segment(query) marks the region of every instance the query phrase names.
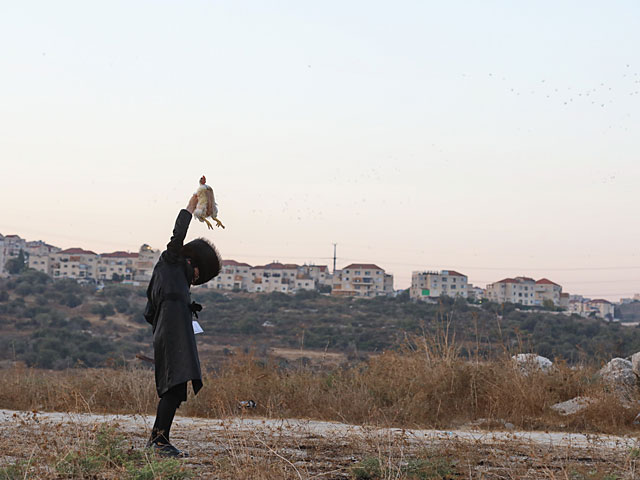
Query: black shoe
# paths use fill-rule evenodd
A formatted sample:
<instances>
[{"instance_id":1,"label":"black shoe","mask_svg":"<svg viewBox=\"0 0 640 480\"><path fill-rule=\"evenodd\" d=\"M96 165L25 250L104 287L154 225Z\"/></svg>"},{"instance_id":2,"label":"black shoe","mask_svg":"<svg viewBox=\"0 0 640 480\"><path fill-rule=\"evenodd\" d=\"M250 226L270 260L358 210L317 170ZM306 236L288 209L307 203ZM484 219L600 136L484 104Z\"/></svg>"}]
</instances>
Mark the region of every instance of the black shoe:
<instances>
[{"instance_id":1,"label":"black shoe","mask_svg":"<svg viewBox=\"0 0 640 480\"><path fill-rule=\"evenodd\" d=\"M186 452L182 452L172 445L171 444L167 444L152 442L147 442L147 448L150 448L157 454L164 457L185 458L189 456Z\"/></svg>"}]
</instances>

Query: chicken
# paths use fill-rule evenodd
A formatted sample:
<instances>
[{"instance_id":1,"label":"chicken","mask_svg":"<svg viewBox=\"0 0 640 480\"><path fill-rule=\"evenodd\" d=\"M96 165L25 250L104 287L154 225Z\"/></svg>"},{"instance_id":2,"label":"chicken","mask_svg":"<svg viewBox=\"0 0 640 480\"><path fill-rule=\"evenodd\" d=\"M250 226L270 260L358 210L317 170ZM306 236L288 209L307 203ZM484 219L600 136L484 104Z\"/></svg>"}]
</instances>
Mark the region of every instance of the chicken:
<instances>
[{"instance_id":1,"label":"chicken","mask_svg":"<svg viewBox=\"0 0 640 480\"><path fill-rule=\"evenodd\" d=\"M217 204L215 202L213 189L210 186L206 185L206 178L203 174L199 181L200 184L196 192L198 200L196 208L193 214L199 221L206 223L209 229L213 229L212 224L207 219L209 216L217 225L219 227L225 228L221 221L217 218L218 212Z\"/></svg>"}]
</instances>

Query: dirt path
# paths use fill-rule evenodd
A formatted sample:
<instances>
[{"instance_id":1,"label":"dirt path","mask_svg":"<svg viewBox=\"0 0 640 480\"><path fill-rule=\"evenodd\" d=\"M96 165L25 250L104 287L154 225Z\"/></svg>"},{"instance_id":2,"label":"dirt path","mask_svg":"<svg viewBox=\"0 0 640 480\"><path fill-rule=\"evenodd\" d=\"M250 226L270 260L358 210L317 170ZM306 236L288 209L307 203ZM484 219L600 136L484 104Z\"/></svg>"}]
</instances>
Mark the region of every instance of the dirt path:
<instances>
[{"instance_id":1,"label":"dirt path","mask_svg":"<svg viewBox=\"0 0 640 480\"><path fill-rule=\"evenodd\" d=\"M172 430L172 440L177 447L188 451L190 455L184 462L196 478L337 478L358 478L360 470L368 465L381 476L368 478L603 478L636 478L636 460L640 447L638 438L606 435L505 431L383 429L330 422L288 419L282 420L235 417L221 420L177 417ZM66 449L73 449L79 438L88 438L101 424L111 426L125 437L130 448L138 449L144 446L154 418L149 416L24 412L0 410L0 440L4 450L0 455L0 466L41 457L58 458ZM425 468L441 468L439 476L411 476L411 467L417 462Z\"/></svg>"}]
</instances>

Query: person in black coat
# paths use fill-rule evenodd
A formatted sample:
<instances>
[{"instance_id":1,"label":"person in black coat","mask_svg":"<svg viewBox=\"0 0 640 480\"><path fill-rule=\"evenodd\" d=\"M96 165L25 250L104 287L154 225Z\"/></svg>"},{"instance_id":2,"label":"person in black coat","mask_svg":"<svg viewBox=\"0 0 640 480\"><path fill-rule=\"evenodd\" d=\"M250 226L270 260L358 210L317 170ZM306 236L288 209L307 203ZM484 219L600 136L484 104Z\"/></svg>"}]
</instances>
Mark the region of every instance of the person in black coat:
<instances>
[{"instance_id":1,"label":"person in black coat","mask_svg":"<svg viewBox=\"0 0 640 480\"><path fill-rule=\"evenodd\" d=\"M202 377L192 321L192 315L203 307L190 300L190 285L200 285L214 278L220 271L221 260L218 253L213 245L205 239L199 239L183 244L192 216L197 204L197 196L193 194L186 208L179 212L170 241L155 266L147 291L147 303L144 314L145 319L153 326L153 337L156 387L160 400L158 404L156 419L147 446L166 456L187 456L170 444L169 435L176 409L187 399L187 384L190 380L195 395L202 387Z\"/></svg>"}]
</instances>

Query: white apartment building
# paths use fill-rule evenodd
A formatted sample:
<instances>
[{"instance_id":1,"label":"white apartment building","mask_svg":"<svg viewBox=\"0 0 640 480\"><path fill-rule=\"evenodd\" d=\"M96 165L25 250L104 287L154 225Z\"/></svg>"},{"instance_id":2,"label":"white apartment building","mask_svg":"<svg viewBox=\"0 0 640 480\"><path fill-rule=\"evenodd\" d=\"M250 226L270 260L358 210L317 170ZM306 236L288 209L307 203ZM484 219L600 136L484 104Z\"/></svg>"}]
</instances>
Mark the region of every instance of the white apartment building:
<instances>
[{"instance_id":1,"label":"white apartment building","mask_svg":"<svg viewBox=\"0 0 640 480\"><path fill-rule=\"evenodd\" d=\"M444 270L440 272L432 271L412 271L412 281L410 289L410 298L417 300L425 300L431 298L437 298L441 296L460 297L467 298L468 294L468 277L458 272L451 270Z\"/></svg>"},{"instance_id":2,"label":"white apartment building","mask_svg":"<svg viewBox=\"0 0 640 480\"><path fill-rule=\"evenodd\" d=\"M555 306L560 306L561 304L562 286L551 281L545 278L535 281L535 298L534 296L535 305L543 305L545 300L552 301Z\"/></svg>"},{"instance_id":3,"label":"white apartment building","mask_svg":"<svg viewBox=\"0 0 640 480\"><path fill-rule=\"evenodd\" d=\"M159 250L151 248L148 244L144 244L139 248L138 257L134 261L134 280L140 282L149 282L151 278L154 268L161 254Z\"/></svg>"},{"instance_id":4,"label":"white apartment building","mask_svg":"<svg viewBox=\"0 0 640 480\"><path fill-rule=\"evenodd\" d=\"M522 305L535 305L535 291L536 283L534 279L522 276L514 278L506 278L497 282L487 285L485 292L488 299L495 302L500 303L509 302L514 303L518 303Z\"/></svg>"},{"instance_id":5,"label":"white apartment building","mask_svg":"<svg viewBox=\"0 0 640 480\"><path fill-rule=\"evenodd\" d=\"M0 244L0 274L6 274L5 265L7 261L18 256L21 249L25 255L29 254L26 250L26 241L17 235L7 235L2 237Z\"/></svg>"},{"instance_id":6,"label":"white apartment building","mask_svg":"<svg viewBox=\"0 0 640 480\"><path fill-rule=\"evenodd\" d=\"M138 258L138 253L132 253L121 251L115 251L117 252L99 254L97 265L96 278L101 281L108 280L122 280L129 281L133 280L135 264Z\"/></svg>"},{"instance_id":7,"label":"white apartment building","mask_svg":"<svg viewBox=\"0 0 640 480\"><path fill-rule=\"evenodd\" d=\"M316 289L322 286L326 286L331 287L332 283L332 277L326 265L307 265L305 264L300 267L301 272L305 275L309 277L314 281Z\"/></svg>"},{"instance_id":8,"label":"white apartment building","mask_svg":"<svg viewBox=\"0 0 640 480\"><path fill-rule=\"evenodd\" d=\"M300 272L296 276L294 285L295 291L308 290L316 290L316 283L314 279L310 275Z\"/></svg>"},{"instance_id":9,"label":"white apartment building","mask_svg":"<svg viewBox=\"0 0 640 480\"><path fill-rule=\"evenodd\" d=\"M485 289L475 286L471 284L467 284L467 297L479 300L486 298Z\"/></svg>"},{"instance_id":10,"label":"white apartment building","mask_svg":"<svg viewBox=\"0 0 640 480\"><path fill-rule=\"evenodd\" d=\"M298 271L299 267L295 264L282 264L278 262L273 262L267 265L251 267L250 272L251 277L248 286L248 292L272 292L293 293L296 289L296 278L299 273Z\"/></svg>"},{"instance_id":11,"label":"white apartment building","mask_svg":"<svg viewBox=\"0 0 640 480\"><path fill-rule=\"evenodd\" d=\"M54 279L66 278L79 279L91 279L95 280L97 277L97 266L99 257L95 252L82 249L83 248L71 248L56 252L50 255L50 268L51 274Z\"/></svg>"},{"instance_id":12,"label":"white apartment building","mask_svg":"<svg viewBox=\"0 0 640 480\"><path fill-rule=\"evenodd\" d=\"M354 264L349 265L338 271L334 272L331 295L340 296L371 297L393 294L393 275L386 274L384 270L375 264Z\"/></svg>"},{"instance_id":13,"label":"white apartment building","mask_svg":"<svg viewBox=\"0 0 640 480\"><path fill-rule=\"evenodd\" d=\"M573 298L569 303L569 311L584 317L595 317L607 320L614 320L614 311L615 307L613 303L603 299L587 299L580 297L578 298Z\"/></svg>"},{"instance_id":14,"label":"white apartment building","mask_svg":"<svg viewBox=\"0 0 640 480\"><path fill-rule=\"evenodd\" d=\"M587 305L590 311L595 312L595 316L610 321L614 319L614 311L615 307L613 303L603 299L595 299L588 302Z\"/></svg>"},{"instance_id":15,"label":"white apartment building","mask_svg":"<svg viewBox=\"0 0 640 480\"><path fill-rule=\"evenodd\" d=\"M220 274L206 284L210 288L225 290L248 290L250 281L252 277L250 271L252 267L249 264L238 262L234 260L223 260L222 262Z\"/></svg>"},{"instance_id":16,"label":"white apartment building","mask_svg":"<svg viewBox=\"0 0 640 480\"><path fill-rule=\"evenodd\" d=\"M19 254L20 250L24 251L26 256L27 241L26 240L17 235L6 235L4 238L4 243L3 247L6 260L17 257Z\"/></svg>"},{"instance_id":17,"label":"white apartment building","mask_svg":"<svg viewBox=\"0 0 640 480\"><path fill-rule=\"evenodd\" d=\"M61 250L60 248L47 244L42 241L36 241L32 242L27 242L28 262L28 267L42 272L52 276L52 268L51 255Z\"/></svg>"},{"instance_id":18,"label":"white apartment building","mask_svg":"<svg viewBox=\"0 0 640 480\"><path fill-rule=\"evenodd\" d=\"M560 296L560 307L561 307L567 310L569 309L570 300L570 296L569 293L564 293L563 291Z\"/></svg>"}]
</instances>

